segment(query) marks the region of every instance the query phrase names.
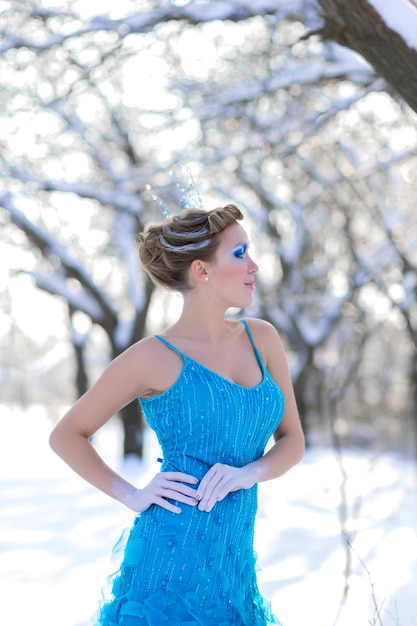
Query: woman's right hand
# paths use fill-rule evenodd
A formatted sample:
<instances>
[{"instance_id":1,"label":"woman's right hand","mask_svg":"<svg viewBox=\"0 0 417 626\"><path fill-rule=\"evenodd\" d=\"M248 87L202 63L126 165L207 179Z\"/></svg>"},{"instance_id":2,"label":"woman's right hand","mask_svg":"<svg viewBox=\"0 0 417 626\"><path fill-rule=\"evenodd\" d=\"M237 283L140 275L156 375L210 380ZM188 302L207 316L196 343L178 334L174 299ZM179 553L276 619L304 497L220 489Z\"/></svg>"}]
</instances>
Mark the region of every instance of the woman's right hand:
<instances>
[{"instance_id":1,"label":"woman's right hand","mask_svg":"<svg viewBox=\"0 0 417 626\"><path fill-rule=\"evenodd\" d=\"M152 480L142 489L135 489L126 504L129 508L138 513L146 511L153 503L174 513L179 514L183 510L168 500L172 500L186 504L190 506L196 506L198 502L195 497L196 490L182 483L187 483L195 485L199 482L196 477L180 472L160 472L154 476Z\"/></svg>"}]
</instances>

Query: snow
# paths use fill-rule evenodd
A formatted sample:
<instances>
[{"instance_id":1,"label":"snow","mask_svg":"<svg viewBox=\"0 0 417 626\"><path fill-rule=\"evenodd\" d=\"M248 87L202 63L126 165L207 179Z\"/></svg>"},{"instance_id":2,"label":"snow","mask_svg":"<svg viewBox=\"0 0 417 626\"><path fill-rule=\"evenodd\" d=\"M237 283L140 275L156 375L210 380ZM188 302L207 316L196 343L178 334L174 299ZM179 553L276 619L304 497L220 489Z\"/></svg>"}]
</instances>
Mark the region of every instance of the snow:
<instances>
[{"instance_id":1,"label":"snow","mask_svg":"<svg viewBox=\"0 0 417 626\"><path fill-rule=\"evenodd\" d=\"M344 525L354 550L346 549L339 519L342 472L334 451L324 448L315 448L308 451L303 461L282 478L260 485L260 503L257 523L256 546L262 571L258 573L260 588L271 601L284 626L349 626L384 625L417 626L415 591L417 579L417 486L415 466L410 462L389 454L372 457L370 453L350 451L343 454L343 468L347 472L346 493L347 511ZM0 405L0 442L1 554L2 622L8 626L88 626L90 616L95 612L106 577L116 568L110 561L110 554L123 529L131 524L134 514L94 489L75 475L49 449L47 440L52 424L42 407L33 407L23 412ZM113 419L97 436L96 445L108 463L141 485L160 467L156 462L159 451L153 435L149 432L144 463L120 462L118 455L122 434L117 421ZM346 555L351 559L350 587L347 600L341 604Z\"/></svg>"},{"instance_id":2,"label":"snow","mask_svg":"<svg viewBox=\"0 0 417 626\"><path fill-rule=\"evenodd\" d=\"M396 32L402 37L409 47L417 50L417 9L407 0L394 0L396 2L384 0L368 0L369 2L379 14L390 29Z\"/></svg>"}]
</instances>

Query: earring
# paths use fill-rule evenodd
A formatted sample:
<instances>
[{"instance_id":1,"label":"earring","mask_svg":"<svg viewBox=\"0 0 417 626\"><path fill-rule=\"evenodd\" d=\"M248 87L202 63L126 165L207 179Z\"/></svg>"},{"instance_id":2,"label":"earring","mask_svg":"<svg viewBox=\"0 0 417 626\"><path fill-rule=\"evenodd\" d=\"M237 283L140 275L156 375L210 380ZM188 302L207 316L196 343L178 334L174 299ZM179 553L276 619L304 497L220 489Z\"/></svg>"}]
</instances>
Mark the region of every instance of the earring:
<instances>
[{"instance_id":1,"label":"earring","mask_svg":"<svg viewBox=\"0 0 417 626\"><path fill-rule=\"evenodd\" d=\"M209 278L207 275L205 276L204 277L204 281L207 282L208 282Z\"/></svg>"}]
</instances>

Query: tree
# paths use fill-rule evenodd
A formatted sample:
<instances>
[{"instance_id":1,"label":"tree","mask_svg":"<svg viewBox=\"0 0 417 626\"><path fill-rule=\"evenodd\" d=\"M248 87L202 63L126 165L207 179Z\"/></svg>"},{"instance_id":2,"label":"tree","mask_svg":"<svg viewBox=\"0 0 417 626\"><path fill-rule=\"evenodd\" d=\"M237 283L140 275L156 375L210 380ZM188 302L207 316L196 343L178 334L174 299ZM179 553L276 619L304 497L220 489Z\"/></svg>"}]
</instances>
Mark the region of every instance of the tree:
<instances>
[{"instance_id":1,"label":"tree","mask_svg":"<svg viewBox=\"0 0 417 626\"><path fill-rule=\"evenodd\" d=\"M40 7L31 2L10 3L5 10L0 62L4 95L0 117L7 131L1 147L2 206L25 237L39 264L32 274L40 288L66 299L71 322L79 311L106 330L113 356L145 332L151 300L150 284L135 281L134 236L153 212L145 183L158 187L163 196L174 201L167 170L191 164L202 190L218 201L231 197L246 207L262 263L257 307L283 331L293 352L293 373L306 424L317 400L322 372L317 365L317 354L332 345L335 331L346 323L345 310L354 310L358 320L363 318L362 292L375 278L355 252L365 233L362 223L372 224L378 212L373 175L378 170L384 188L389 174L399 181L410 168L416 145L412 113L375 70L396 86L389 61L373 67L349 51L322 39L339 40L341 29L333 26L337 8L340 20L348 20L341 3L307 2L191 2L183 6L149 2L124 14L79 16L73 12ZM350 25L349 46L362 39L366 21L372 30L372 12L367 2L355 2L355 16L366 5L362 24ZM83 368L83 337L72 333L79 364L79 391L85 387ZM376 233L366 232L366 242L372 251L389 235L379 224ZM398 45L378 56L394 60ZM410 213L408 200L391 210ZM400 84L397 91L408 101L412 97ZM401 271L400 257L392 257L392 267ZM368 48L361 53L372 62ZM78 227L75 213L84 224Z\"/></svg>"},{"instance_id":2,"label":"tree","mask_svg":"<svg viewBox=\"0 0 417 626\"><path fill-rule=\"evenodd\" d=\"M287 0L276 6L277 2L253 2L250 6L243 0L235 0L229 3L217 2L191 2L182 7L174 4L158 6L153 2L143 3L144 9L119 18L111 18L104 15L95 16L83 21L74 13L43 7L27 1L14 8L10 1L2 12L8 17L11 13L11 22L25 28L17 35L6 29L1 54L13 49L25 48L42 52L90 33L115 32L119 41L135 33L146 33L164 23L183 21L191 25L202 24L216 20L238 22L248 20L257 16L272 16L276 22L289 19L304 22L307 28L315 27L314 33L326 40L334 41L359 53L382 75L415 111L417 104L417 93L412 82L407 79L414 72L417 62L416 40L417 12L414 0L398 0L394 12L377 0L354 0L347 5L343 0L301 0L296 3ZM31 35L30 20L43 22L46 32L44 38L27 36L26 27ZM62 23L70 26L65 33L56 32L54 26Z\"/></svg>"},{"instance_id":3,"label":"tree","mask_svg":"<svg viewBox=\"0 0 417 626\"><path fill-rule=\"evenodd\" d=\"M361 54L387 82L395 91L399 93L414 111L417 111L417 89L410 79L417 67L417 12L415 2L408 0L397 1L394 9L387 3L370 0L354 0L348 4L342 0L319 0L324 24L317 32L323 39L336 42Z\"/></svg>"}]
</instances>

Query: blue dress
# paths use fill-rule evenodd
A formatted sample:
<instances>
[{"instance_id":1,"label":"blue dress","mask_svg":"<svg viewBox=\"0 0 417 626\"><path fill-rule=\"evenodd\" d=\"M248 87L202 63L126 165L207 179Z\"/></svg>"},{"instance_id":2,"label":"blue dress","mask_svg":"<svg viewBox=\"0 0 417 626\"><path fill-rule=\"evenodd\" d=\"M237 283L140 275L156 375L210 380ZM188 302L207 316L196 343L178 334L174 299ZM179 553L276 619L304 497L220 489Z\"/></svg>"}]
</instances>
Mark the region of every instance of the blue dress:
<instances>
[{"instance_id":1,"label":"blue dress","mask_svg":"<svg viewBox=\"0 0 417 626\"><path fill-rule=\"evenodd\" d=\"M269 602L262 597L257 586L253 546L254 524L257 507L257 484L251 488L230 493L224 500L217 502L211 512L199 511L197 507L179 503L183 513L175 514L155 505L136 517L127 542L121 567L111 578L112 596L104 601L93 622L97 626L262 626L280 623L271 611ZM246 322L242 320L251 341L264 378L258 385L248 388L229 381L181 352L162 337L155 336L183 358L181 374L172 386L160 394L140 401L147 423L155 431L163 452L162 471L180 471L202 478L211 466L218 462L240 467L262 456L268 440L279 424L284 410L284 397L263 363Z\"/></svg>"}]
</instances>

